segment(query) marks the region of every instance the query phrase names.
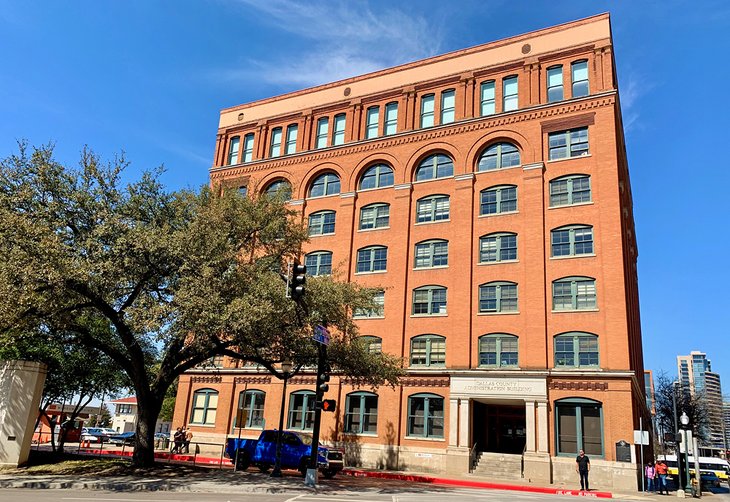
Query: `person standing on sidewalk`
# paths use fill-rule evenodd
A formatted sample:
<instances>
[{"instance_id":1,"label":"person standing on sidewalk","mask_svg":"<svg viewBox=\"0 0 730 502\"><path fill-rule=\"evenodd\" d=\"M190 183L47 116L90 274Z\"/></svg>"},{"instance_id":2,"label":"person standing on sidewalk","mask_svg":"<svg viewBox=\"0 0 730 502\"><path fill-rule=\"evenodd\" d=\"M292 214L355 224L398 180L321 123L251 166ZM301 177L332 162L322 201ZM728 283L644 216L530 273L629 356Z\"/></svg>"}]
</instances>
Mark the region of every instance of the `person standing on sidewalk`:
<instances>
[{"instance_id":1,"label":"person standing on sidewalk","mask_svg":"<svg viewBox=\"0 0 730 502\"><path fill-rule=\"evenodd\" d=\"M655 472L658 479L657 479L655 483L660 495L664 491L666 495L669 495L668 491L666 478L667 476L667 466L664 460L659 460L655 466Z\"/></svg>"},{"instance_id":2,"label":"person standing on sidewalk","mask_svg":"<svg viewBox=\"0 0 730 502\"><path fill-rule=\"evenodd\" d=\"M590 469L590 462L589 458L585 454L583 449L579 450L579 454L576 458L576 472L579 473L581 486L581 491L589 491L589 485L588 476Z\"/></svg>"},{"instance_id":3,"label":"person standing on sidewalk","mask_svg":"<svg viewBox=\"0 0 730 502\"><path fill-rule=\"evenodd\" d=\"M193 434L190 428L188 427L185 431L185 453L188 454L189 452L190 445L193 435Z\"/></svg>"},{"instance_id":4,"label":"person standing on sidewalk","mask_svg":"<svg viewBox=\"0 0 730 502\"><path fill-rule=\"evenodd\" d=\"M655 491L654 481L655 479L655 470L653 462L649 461L644 468L645 472L646 483L645 490L646 492L650 492Z\"/></svg>"}]
</instances>

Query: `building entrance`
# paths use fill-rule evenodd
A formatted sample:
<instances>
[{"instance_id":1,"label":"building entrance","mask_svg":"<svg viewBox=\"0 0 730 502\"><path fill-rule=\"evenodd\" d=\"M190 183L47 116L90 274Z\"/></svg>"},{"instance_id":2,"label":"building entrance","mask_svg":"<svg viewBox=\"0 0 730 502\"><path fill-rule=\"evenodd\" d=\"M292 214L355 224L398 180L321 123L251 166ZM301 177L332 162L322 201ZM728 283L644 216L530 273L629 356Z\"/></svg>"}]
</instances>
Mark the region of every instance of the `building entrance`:
<instances>
[{"instance_id":1,"label":"building entrance","mask_svg":"<svg viewBox=\"0 0 730 502\"><path fill-rule=\"evenodd\" d=\"M497 405L474 402L473 433L477 451L481 451L512 454L523 454L526 442L526 423L525 406Z\"/></svg>"}]
</instances>

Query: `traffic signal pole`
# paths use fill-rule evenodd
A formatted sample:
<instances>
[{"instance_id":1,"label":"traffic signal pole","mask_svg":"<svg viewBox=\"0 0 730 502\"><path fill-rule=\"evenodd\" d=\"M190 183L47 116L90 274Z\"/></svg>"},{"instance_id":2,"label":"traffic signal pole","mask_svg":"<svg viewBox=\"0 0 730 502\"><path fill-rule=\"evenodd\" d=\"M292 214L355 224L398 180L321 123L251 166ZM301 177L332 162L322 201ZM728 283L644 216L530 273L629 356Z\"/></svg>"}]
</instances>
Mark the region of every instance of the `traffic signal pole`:
<instances>
[{"instance_id":1,"label":"traffic signal pole","mask_svg":"<svg viewBox=\"0 0 730 502\"><path fill-rule=\"evenodd\" d=\"M327 375L327 345L318 342L318 360L317 383L315 399L315 410L311 456L305 478L305 485L309 487L315 487L317 482L317 469L319 440L323 397L327 387L326 381L324 377Z\"/></svg>"}]
</instances>

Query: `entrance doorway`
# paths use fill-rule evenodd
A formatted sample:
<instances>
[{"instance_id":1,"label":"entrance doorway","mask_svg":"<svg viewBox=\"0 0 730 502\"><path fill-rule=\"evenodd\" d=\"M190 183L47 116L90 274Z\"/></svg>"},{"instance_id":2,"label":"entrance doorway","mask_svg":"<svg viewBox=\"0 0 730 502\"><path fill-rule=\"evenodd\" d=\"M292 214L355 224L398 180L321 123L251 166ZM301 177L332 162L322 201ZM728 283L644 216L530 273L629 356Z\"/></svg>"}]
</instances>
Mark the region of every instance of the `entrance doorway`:
<instances>
[{"instance_id":1,"label":"entrance doorway","mask_svg":"<svg viewBox=\"0 0 730 502\"><path fill-rule=\"evenodd\" d=\"M481 451L511 454L522 454L526 443L526 423L525 406L487 404L475 401L473 415L473 433L477 451Z\"/></svg>"}]
</instances>

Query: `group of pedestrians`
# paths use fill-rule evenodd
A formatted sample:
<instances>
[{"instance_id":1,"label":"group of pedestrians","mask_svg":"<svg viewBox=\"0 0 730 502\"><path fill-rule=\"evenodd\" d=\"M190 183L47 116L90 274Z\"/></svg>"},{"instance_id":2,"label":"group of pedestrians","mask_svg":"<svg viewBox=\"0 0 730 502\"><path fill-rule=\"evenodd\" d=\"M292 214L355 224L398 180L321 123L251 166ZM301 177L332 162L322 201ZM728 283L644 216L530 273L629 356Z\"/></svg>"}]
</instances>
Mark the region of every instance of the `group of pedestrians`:
<instances>
[{"instance_id":1,"label":"group of pedestrians","mask_svg":"<svg viewBox=\"0 0 730 502\"><path fill-rule=\"evenodd\" d=\"M667 464L662 460L655 462L648 461L644 468L644 475L646 480L645 491L650 492L656 492L660 494L669 494L667 486Z\"/></svg>"},{"instance_id":2,"label":"group of pedestrians","mask_svg":"<svg viewBox=\"0 0 730 502\"><path fill-rule=\"evenodd\" d=\"M177 454L185 453L185 454L189 453L189 449L193 434L190 428L186 429L182 427L178 427L176 431L173 436L173 444L171 449L171 453L179 453Z\"/></svg>"}]
</instances>

